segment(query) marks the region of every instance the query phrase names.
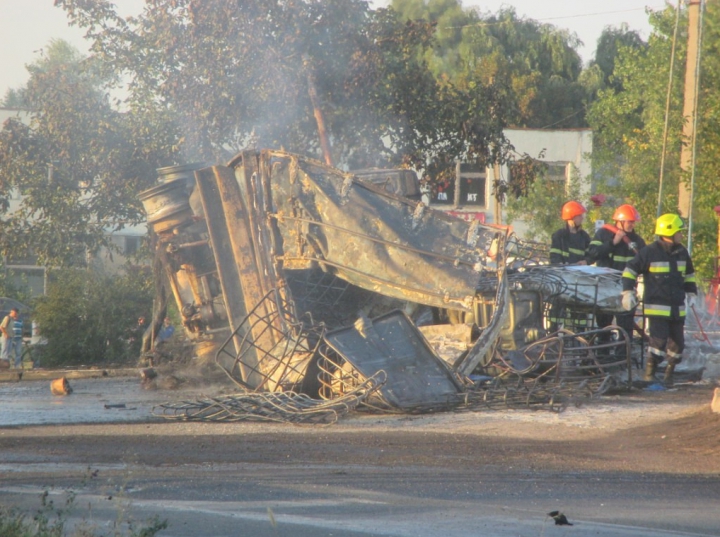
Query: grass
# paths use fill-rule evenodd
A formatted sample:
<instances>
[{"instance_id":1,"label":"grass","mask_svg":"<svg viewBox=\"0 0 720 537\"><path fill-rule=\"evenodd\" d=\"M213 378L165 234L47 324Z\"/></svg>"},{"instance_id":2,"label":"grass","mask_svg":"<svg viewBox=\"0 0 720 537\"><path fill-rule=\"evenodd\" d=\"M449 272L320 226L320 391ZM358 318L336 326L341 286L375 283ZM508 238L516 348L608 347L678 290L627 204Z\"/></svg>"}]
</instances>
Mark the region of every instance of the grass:
<instances>
[{"instance_id":1,"label":"grass","mask_svg":"<svg viewBox=\"0 0 720 537\"><path fill-rule=\"evenodd\" d=\"M46 489L40 496L40 506L34 514L27 513L13 507L0 507L0 536L5 537L153 537L168 526L168 521L155 516L150 519L140 523L128 518L124 509L120 507L118 515L111 528L102 528L96 523L91 522L88 516L83 516L79 523L69 523L69 516L76 514L77 509L75 503L76 493L70 489L62 494L63 501L60 506L52 499L50 491ZM97 476L97 471L92 472L88 468L88 474L92 477Z\"/></svg>"}]
</instances>

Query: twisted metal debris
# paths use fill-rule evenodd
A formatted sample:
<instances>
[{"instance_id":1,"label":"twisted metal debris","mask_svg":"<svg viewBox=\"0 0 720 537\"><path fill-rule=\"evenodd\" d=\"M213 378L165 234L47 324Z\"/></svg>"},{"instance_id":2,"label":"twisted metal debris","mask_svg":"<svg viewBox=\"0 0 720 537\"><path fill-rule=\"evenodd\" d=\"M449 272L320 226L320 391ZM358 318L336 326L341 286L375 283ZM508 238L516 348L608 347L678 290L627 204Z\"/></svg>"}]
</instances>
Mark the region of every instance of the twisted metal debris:
<instances>
[{"instance_id":1,"label":"twisted metal debris","mask_svg":"<svg viewBox=\"0 0 720 537\"><path fill-rule=\"evenodd\" d=\"M389 189L389 171L381 173L382 186L373 185L371 175L357 176L298 155L268 150L242 152L225 166L199 167L180 177L170 173L164 182L141 195L154 236L155 251L198 357L214 360L243 391L241 395L161 406L159 415L178 419L328 422L357 407L379 411L423 412L525 405L561 409L564 405L606 392L618 379L619 368L631 379L631 336L616 326L592 332L595 311L620 312L620 273L609 269L547 266L547 247L518 239L506 229L458 219L426 207L419 199L404 198L408 172ZM446 358L429 334L432 326L446 336L460 334L460 346ZM566 314L567 324L558 332L547 320L551 307Z\"/></svg>"},{"instance_id":2,"label":"twisted metal debris","mask_svg":"<svg viewBox=\"0 0 720 537\"><path fill-rule=\"evenodd\" d=\"M354 410L384 383L385 379L383 371L377 374L356 387L353 391L330 401L313 399L304 394L293 392L273 392L243 393L211 398L200 398L193 401L171 402L164 403L153 408L153 414L158 417L181 421L248 422L274 422L300 424L333 424L341 417Z\"/></svg>"}]
</instances>

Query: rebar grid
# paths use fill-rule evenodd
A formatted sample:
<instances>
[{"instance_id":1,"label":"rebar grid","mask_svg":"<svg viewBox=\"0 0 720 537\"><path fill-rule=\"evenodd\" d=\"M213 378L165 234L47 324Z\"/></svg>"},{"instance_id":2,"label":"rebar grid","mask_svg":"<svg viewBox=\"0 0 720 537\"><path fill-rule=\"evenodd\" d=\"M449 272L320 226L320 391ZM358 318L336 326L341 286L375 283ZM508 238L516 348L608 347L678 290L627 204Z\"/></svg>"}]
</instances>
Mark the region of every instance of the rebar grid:
<instances>
[{"instance_id":1,"label":"rebar grid","mask_svg":"<svg viewBox=\"0 0 720 537\"><path fill-rule=\"evenodd\" d=\"M330 401L313 399L304 394L293 392L263 393L243 393L211 398L201 398L194 401L168 402L154 407L152 411L153 415L167 419L184 421L265 422L304 424L333 424L342 416L354 410L367 398L380 388L385 381L384 373L380 372L359 385L352 391Z\"/></svg>"},{"instance_id":2,"label":"rebar grid","mask_svg":"<svg viewBox=\"0 0 720 537\"><path fill-rule=\"evenodd\" d=\"M524 407L531 408L541 408L556 412L561 412L571 404L578 406L592 399L605 393L618 384L615 378L612 374L606 374L593 377L589 377L579 382L569 382L564 380L559 383L542 383L537 380L522 377L508 378L502 378L498 377L468 390L466 408L470 410L478 410L482 409L495 410Z\"/></svg>"},{"instance_id":3,"label":"rebar grid","mask_svg":"<svg viewBox=\"0 0 720 537\"><path fill-rule=\"evenodd\" d=\"M299 320L293 317L294 305L290 302L283 299L286 294L273 289L262 299L225 341L216 354L216 361L231 379L242 388L251 391L294 391L303 380L308 364L314 355L324 330L324 325L314 323L309 313L304 314ZM223 366L223 356L231 358L232 365L229 369ZM243 372L244 383L232 374L236 369ZM246 381L253 378L252 385Z\"/></svg>"},{"instance_id":4,"label":"rebar grid","mask_svg":"<svg viewBox=\"0 0 720 537\"><path fill-rule=\"evenodd\" d=\"M551 408L560 401L568 401L580 396L587 398L600 395L619 382L615 374L627 372L627 387L632 384L632 360L629 336L622 328L612 325L605 328L575 334L566 330L562 330L530 345L522 351L513 351L503 354L496 351L486 369L494 372L493 381L473 388L482 393L483 402L507 404L508 398L514 402L518 397L528 405L548 404ZM618 334L618 339L613 339L614 332Z\"/></svg>"},{"instance_id":5,"label":"rebar grid","mask_svg":"<svg viewBox=\"0 0 720 537\"><path fill-rule=\"evenodd\" d=\"M423 413L452 410L510 407L541 407L556 411L562 410L571 402L579 403L601 395L618 384L615 373L627 371L627 386L632 382L631 361L628 336L621 328L613 325L606 328L575 334L567 330L562 330L532 344L522 351L501 352L495 347L491 361L481 370L492 371L493 377L489 376L478 382L467 381L466 389L444 403L431 406L419 406L414 409L403 408L402 413ZM365 378L355 368L327 346L320 346L319 379L321 385L320 396L329 401L354 389ZM363 401L358 410L393 413L402 412L386 401L379 390ZM618 331L619 339L612 340L613 331Z\"/></svg>"},{"instance_id":6,"label":"rebar grid","mask_svg":"<svg viewBox=\"0 0 720 537\"><path fill-rule=\"evenodd\" d=\"M313 310L317 308L334 308L339 304L351 284L335 275L319 270L288 270L286 274L288 285L292 289L300 311Z\"/></svg>"},{"instance_id":7,"label":"rebar grid","mask_svg":"<svg viewBox=\"0 0 720 537\"><path fill-rule=\"evenodd\" d=\"M327 345L321 345L318 350L319 356L318 365L319 371L318 378L320 385L319 395L322 399L331 401L335 398L351 392L365 381L364 375ZM459 391L456 396L450 396L446 401L439 403L426 403L413 407L405 406L400 409L388 402L378 388L360 403L358 410L382 413L429 413L449 410L463 404L465 400L465 395ZM384 370L380 371L376 374L385 374Z\"/></svg>"},{"instance_id":8,"label":"rebar grid","mask_svg":"<svg viewBox=\"0 0 720 537\"><path fill-rule=\"evenodd\" d=\"M542 243L520 239L518 236L513 233L507 239L505 248L507 259L507 264L509 268L516 269L523 267L529 267L539 265L545 265L549 263L549 255L550 245L546 243Z\"/></svg>"}]
</instances>

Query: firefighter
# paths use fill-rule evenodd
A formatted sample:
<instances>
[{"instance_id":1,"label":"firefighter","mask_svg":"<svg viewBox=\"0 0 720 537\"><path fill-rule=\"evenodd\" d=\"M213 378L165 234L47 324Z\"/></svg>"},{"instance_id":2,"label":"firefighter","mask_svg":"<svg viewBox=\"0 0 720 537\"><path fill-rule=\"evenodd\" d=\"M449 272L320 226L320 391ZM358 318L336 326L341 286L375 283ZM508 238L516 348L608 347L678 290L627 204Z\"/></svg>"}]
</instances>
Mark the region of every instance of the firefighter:
<instances>
[{"instance_id":1,"label":"firefighter","mask_svg":"<svg viewBox=\"0 0 720 537\"><path fill-rule=\"evenodd\" d=\"M587 210L583 205L576 201L568 201L562 206L561 217L565 222L565 226L553 233L552 238L549 258L552 265L587 265L587 251L590 241L590 235L581 227ZM587 328L587 315L581 315L571 312L565 312L563 306L554 301L549 312L550 332L558 330L560 324L564 324L568 328Z\"/></svg>"},{"instance_id":2,"label":"firefighter","mask_svg":"<svg viewBox=\"0 0 720 537\"><path fill-rule=\"evenodd\" d=\"M666 358L667 364L663 380L666 385L672 385L675 366L681 361L684 347L684 325L686 313L686 301L689 308L694 306L697 299L697 289L693 264L689 253L681 243L684 226L682 219L676 214L664 214L657 219L655 230L657 240L639 251L627 264L623 273L622 305L625 310L630 311L637 306L638 301L636 291L637 279L642 273L644 280L644 313L649 323L649 341L644 380L649 382L654 381L658 365Z\"/></svg>"},{"instance_id":3,"label":"firefighter","mask_svg":"<svg viewBox=\"0 0 720 537\"><path fill-rule=\"evenodd\" d=\"M615 226L607 224L598 229L588 249L589 261L594 262L597 266L611 268L623 272L626 265L647 243L634 230L636 223L640 221L640 214L633 205L623 204L616 208L612 218L615 223ZM635 307L629 313L615 315L616 325L621 327L631 338L633 334ZM612 314L596 313L596 322L599 329L610 325L613 318ZM624 357L626 347L618 348L618 359ZM599 338L599 343L607 342L607 336Z\"/></svg>"},{"instance_id":4,"label":"firefighter","mask_svg":"<svg viewBox=\"0 0 720 537\"><path fill-rule=\"evenodd\" d=\"M587 211L584 206L576 201L568 201L562 206L561 217L565 222L565 226L553 233L551 241L550 256L550 263L554 265L587 265L587 249L591 240L588 234L582 227L584 216Z\"/></svg>"}]
</instances>

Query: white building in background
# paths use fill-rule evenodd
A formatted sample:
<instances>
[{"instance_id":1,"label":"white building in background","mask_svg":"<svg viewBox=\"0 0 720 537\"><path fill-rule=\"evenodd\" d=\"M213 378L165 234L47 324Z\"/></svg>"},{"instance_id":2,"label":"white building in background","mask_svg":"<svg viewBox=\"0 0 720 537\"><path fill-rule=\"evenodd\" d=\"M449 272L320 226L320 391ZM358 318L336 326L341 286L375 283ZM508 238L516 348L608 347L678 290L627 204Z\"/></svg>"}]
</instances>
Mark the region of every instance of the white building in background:
<instances>
[{"instance_id":1,"label":"white building in background","mask_svg":"<svg viewBox=\"0 0 720 537\"><path fill-rule=\"evenodd\" d=\"M93 255L88 261L108 272L118 271L140 247L143 239L147 236L147 227L144 223L136 226L129 226L120 231L108 232L111 242L117 247L117 251L111 251L103 249ZM24 258L3 258L2 267L13 283L18 286L28 286L33 296L45 294L47 285L46 270L44 266L38 265L37 260L34 256ZM16 109L0 108L0 127L8 118L18 118L25 123L29 123L29 112ZM19 192L10 192L8 214L14 212L22 201Z\"/></svg>"},{"instance_id":2,"label":"white building in background","mask_svg":"<svg viewBox=\"0 0 720 537\"><path fill-rule=\"evenodd\" d=\"M518 161L526 155L547 164L547 179L563 181L567 188L572 177L587 178L591 172L590 156L592 152L593 134L591 129L568 129L546 130L524 129L505 129L504 134L515 149L515 156ZM527 225L522 221L507 222L503 217L502 208L493 194L492 186L496 177L507 180L512 172L509 164L481 169L472 164L458 163L454 182L450 182L431 194L426 196L426 200L432 208L443 210L467 220L478 220L485 223L511 225L518 235L523 236ZM585 188L589 188L589 183L585 183Z\"/></svg>"}]
</instances>

